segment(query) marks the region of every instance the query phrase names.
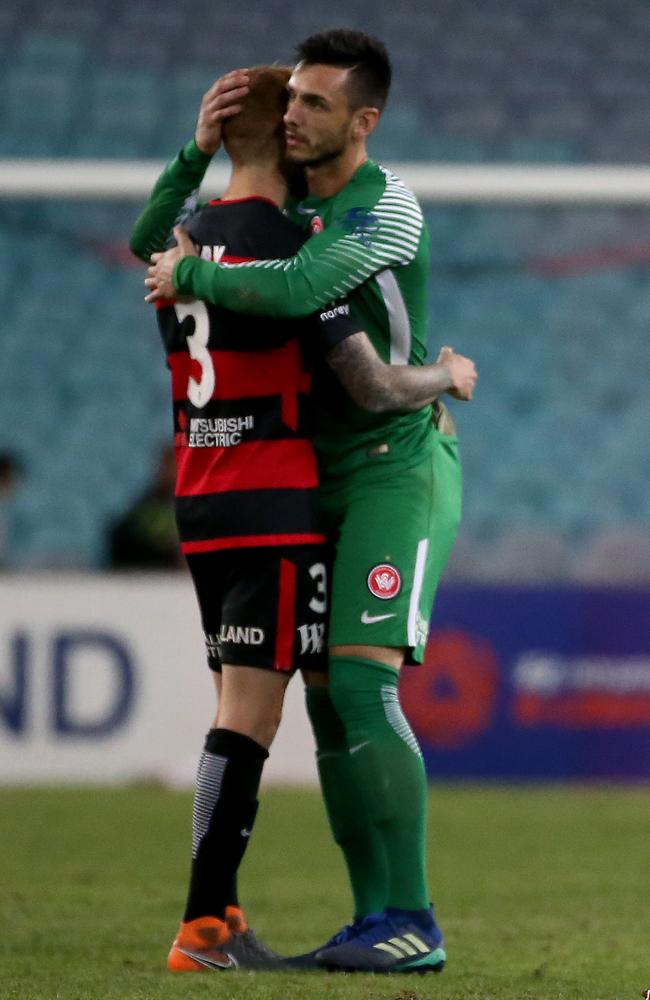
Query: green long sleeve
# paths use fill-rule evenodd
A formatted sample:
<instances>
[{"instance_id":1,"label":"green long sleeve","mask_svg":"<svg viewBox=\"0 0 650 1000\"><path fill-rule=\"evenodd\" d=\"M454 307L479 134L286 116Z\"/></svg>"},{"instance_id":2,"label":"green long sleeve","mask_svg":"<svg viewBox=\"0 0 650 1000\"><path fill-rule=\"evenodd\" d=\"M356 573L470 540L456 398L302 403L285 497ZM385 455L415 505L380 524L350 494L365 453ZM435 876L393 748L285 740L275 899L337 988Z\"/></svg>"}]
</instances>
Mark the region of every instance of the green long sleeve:
<instances>
[{"instance_id":1,"label":"green long sleeve","mask_svg":"<svg viewBox=\"0 0 650 1000\"><path fill-rule=\"evenodd\" d=\"M212 157L201 152L192 139L166 167L158 179L141 214L134 225L130 241L130 248L136 256L148 262L151 254L165 249L174 226L185 212L196 203L196 195Z\"/></svg>"},{"instance_id":2,"label":"green long sleeve","mask_svg":"<svg viewBox=\"0 0 650 1000\"><path fill-rule=\"evenodd\" d=\"M174 269L173 280L177 291L240 312L276 316L304 316L346 295L373 276L391 268L404 269L419 256L423 227L422 213L412 194L388 172L369 162L360 167L352 179L338 195L328 199L308 198L297 208L304 221L306 214L320 220L322 230L309 238L296 256L285 260L269 260L240 264L217 264L189 257L181 259Z\"/></svg>"},{"instance_id":3,"label":"green long sleeve","mask_svg":"<svg viewBox=\"0 0 650 1000\"><path fill-rule=\"evenodd\" d=\"M173 282L179 293L192 295L198 299L218 304L236 312L289 317L305 316L341 297L372 275L379 268L370 253L360 251L351 238L338 238L344 234L329 230L311 238L294 258L239 265L216 265L211 262L189 257L180 260L174 269Z\"/></svg>"},{"instance_id":4,"label":"green long sleeve","mask_svg":"<svg viewBox=\"0 0 650 1000\"><path fill-rule=\"evenodd\" d=\"M418 239L395 241L391 235L363 241L357 234L346 233L343 226L335 224L307 241L297 255L287 260L262 261L239 265L218 265L195 258L187 257L180 260L174 269L173 280L177 291L239 312L276 316L304 316L344 296L376 273L388 267L408 264L418 247Z\"/></svg>"}]
</instances>

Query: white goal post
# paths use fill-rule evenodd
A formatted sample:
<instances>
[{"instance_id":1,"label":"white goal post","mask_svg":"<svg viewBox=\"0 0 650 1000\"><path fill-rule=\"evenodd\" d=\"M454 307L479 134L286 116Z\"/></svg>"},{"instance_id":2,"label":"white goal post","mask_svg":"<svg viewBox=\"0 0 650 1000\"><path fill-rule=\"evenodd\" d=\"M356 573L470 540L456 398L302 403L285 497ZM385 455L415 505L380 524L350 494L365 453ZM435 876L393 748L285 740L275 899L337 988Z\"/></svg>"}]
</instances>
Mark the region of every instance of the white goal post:
<instances>
[{"instance_id":1,"label":"white goal post","mask_svg":"<svg viewBox=\"0 0 650 1000\"><path fill-rule=\"evenodd\" d=\"M390 162L390 166L422 201L448 203L539 204L608 204L617 205L650 204L650 166L488 164L482 165L403 162ZM141 200L147 196L163 166L161 161L0 159L0 198L19 199L43 198L79 200ZM204 184L206 194L215 196L223 192L229 170L225 163L215 163L209 168Z\"/></svg>"}]
</instances>

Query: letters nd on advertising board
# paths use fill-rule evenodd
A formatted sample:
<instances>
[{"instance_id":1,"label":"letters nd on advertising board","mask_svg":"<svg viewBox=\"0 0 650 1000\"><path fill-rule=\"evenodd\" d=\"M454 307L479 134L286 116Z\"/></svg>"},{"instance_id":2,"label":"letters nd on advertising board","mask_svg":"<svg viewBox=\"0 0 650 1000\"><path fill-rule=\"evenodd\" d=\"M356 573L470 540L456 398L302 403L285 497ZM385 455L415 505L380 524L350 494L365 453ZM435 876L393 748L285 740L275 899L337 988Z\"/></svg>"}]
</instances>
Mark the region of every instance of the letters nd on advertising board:
<instances>
[{"instance_id":1,"label":"letters nd on advertising board","mask_svg":"<svg viewBox=\"0 0 650 1000\"><path fill-rule=\"evenodd\" d=\"M206 663L206 648L190 576L169 574L124 576L4 577L0 579L0 782L32 782L166 780L181 785L191 785L206 732L213 720L215 705L214 684ZM317 783L312 741L299 683L287 695L285 721L265 773L265 781ZM255 629L241 634L241 641L255 641Z\"/></svg>"}]
</instances>

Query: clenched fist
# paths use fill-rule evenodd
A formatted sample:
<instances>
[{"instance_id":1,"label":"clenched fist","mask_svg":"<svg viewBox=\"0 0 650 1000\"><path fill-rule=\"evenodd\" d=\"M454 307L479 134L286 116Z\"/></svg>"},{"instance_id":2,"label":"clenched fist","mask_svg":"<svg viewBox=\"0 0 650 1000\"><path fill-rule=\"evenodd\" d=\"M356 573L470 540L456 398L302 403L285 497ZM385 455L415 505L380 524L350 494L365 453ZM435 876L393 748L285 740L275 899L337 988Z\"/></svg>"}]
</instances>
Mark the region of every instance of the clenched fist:
<instances>
[{"instance_id":1,"label":"clenched fist","mask_svg":"<svg viewBox=\"0 0 650 1000\"><path fill-rule=\"evenodd\" d=\"M451 347L443 346L437 359L438 363L444 365L448 370L452 384L451 388L447 390L448 394L460 400L467 401L472 399L473 394L478 375L474 362L470 359L454 352Z\"/></svg>"}]
</instances>

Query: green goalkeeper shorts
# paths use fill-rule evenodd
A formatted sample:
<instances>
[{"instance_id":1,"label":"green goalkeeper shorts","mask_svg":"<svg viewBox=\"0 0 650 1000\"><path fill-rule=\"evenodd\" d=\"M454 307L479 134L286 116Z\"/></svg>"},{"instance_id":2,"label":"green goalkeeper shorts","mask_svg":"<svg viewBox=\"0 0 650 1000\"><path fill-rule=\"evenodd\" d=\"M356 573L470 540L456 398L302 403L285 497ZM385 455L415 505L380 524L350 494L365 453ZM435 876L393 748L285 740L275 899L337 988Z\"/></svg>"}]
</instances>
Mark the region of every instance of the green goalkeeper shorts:
<instances>
[{"instance_id":1,"label":"green goalkeeper shorts","mask_svg":"<svg viewBox=\"0 0 650 1000\"><path fill-rule=\"evenodd\" d=\"M330 532L336 546L332 585L329 646L356 644L407 648L407 662L422 662L436 590L460 523L462 484L457 438L432 429L433 439L425 457L415 465L383 460L382 454L369 458L368 465L336 480L326 481L320 489Z\"/></svg>"}]
</instances>

